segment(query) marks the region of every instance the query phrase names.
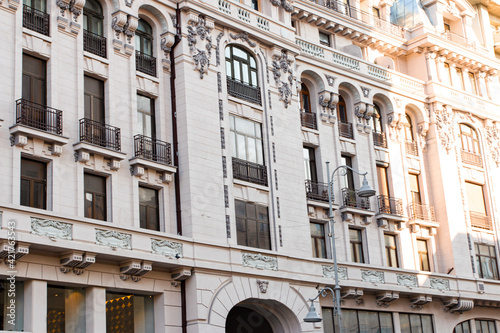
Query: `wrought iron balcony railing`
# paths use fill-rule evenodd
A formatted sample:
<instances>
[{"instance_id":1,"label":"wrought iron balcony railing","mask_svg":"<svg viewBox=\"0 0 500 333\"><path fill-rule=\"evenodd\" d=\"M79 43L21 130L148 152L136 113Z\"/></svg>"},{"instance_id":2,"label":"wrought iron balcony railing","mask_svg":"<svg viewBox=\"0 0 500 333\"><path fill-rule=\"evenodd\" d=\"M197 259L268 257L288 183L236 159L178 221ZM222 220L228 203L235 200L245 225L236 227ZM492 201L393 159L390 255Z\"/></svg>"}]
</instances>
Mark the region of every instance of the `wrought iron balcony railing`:
<instances>
[{"instance_id":1,"label":"wrought iron balcony railing","mask_svg":"<svg viewBox=\"0 0 500 333\"><path fill-rule=\"evenodd\" d=\"M152 76L156 77L156 58L136 50L136 70Z\"/></svg>"},{"instance_id":2,"label":"wrought iron balcony railing","mask_svg":"<svg viewBox=\"0 0 500 333\"><path fill-rule=\"evenodd\" d=\"M143 158L149 160L157 162L168 165L172 165L171 147L170 143L165 142L141 135L134 135L134 147L135 157Z\"/></svg>"},{"instance_id":3,"label":"wrought iron balcony railing","mask_svg":"<svg viewBox=\"0 0 500 333\"><path fill-rule=\"evenodd\" d=\"M353 133L353 128L351 123L346 123L339 121L338 125L339 127L339 132L340 136L345 138L352 139L354 138Z\"/></svg>"},{"instance_id":4,"label":"wrought iron balcony railing","mask_svg":"<svg viewBox=\"0 0 500 333\"><path fill-rule=\"evenodd\" d=\"M357 191L346 188L345 188L343 189L342 190L342 196L343 206L346 207L350 207L362 209L369 210L371 209L370 202L369 198L365 198L357 196Z\"/></svg>"},{"instance_id":5,"label":"wrought iron balcony railing","mask_svg":"<svg viewBox=\"0 0 500 333\"><path fill-rule=\"evenodd\" d=\"M50 35L50 15L42 11L36 9L27 5L23 5L23 27L27 28L31 30L42 34L48 36Z\"/></svg>"},{"instance_id":6,"label":"wrought iron balcony railing","mask_svg":"<svg viewBox=\"0 0 500 333\"><path fill-rule=\"evenodd\" d=\"M106 43L106 38L97 34L91 32L87 30L84 30L84 36L83 34L84 42L84 51L86 51L92 53L101 57L106 58L107 54Z\"/></svg>"},{"instance_id":7,"label":"wrought iron balcony railing","mask_svg":"<svg viewBox=\"0 0 500 333\"><path fill-rule=\"evenodd\" d=\"M374 145L380 147L387 148L387 144L386 135L384 132L373 132L373 135Z\"/></svg>"},{"instance_id":8,"label":"wrought iron balcony railing","mask_svg":"<svg viewBox=\"0 0 500 333\"><path fill-rule=\"evenodd\" d=\"M233 178L246 181L261 185L268 186L267 174L267 170L265 166L255 163L232 157L233 173Z\"/></svg>"},{"instance_id":9,"label":"wrought iron balcony railing","mask_svg":"<svg viewBox=\"0 0 500 333\"><path fill-rule=\"evenodd\" d=\"M229 95L251 102L256 104L261 105L261 92L259 86L252 86L236 80L230 77L227 77L227 90Z\"/></svg>"},{"instance_id":10,"label":"wrought iron balcony railing","mask_svg":"<svg viewBox=\"0 0 500 333\"><path fill-rule=\"evenodd\" d=\"M121 139L120 128L112 126L86 118L82 118L80 121L80 142L84 142L92 144L117 151L121 151Z\"/></svg>"},{"instance_id":11,"label":"wrought iron balcony railing","mask_svg":"<svg viewBox=\"0 0 500 333\"><path fill-rule=\"evenodd\" d=\"M470 152L463 150L461 150L461 155L462 161L463 163L476 166L481 167L483 166L482 159L481 155L476 153Z\"/></svg>"},{"instance_id":12,"label":"wrought iron balcony railing","mask_svg":"<svg viewBox=\"0 0 500 333\"><path fill-rule=\"evenodd\" d=\"M470 215L471 225L472 227L486 229L491 230L492 228L492 223L491 218L487 215L481 213L471 212L470 211Z\"/></svg>"},{"instance_id":13,"label":"wrought iron balcony railing","mask_svg":"<svg viewBox=\"0 0 500 333\"><path fill-rule=\"evenodd\" d=\"M410 220L420 220L432 222L436 223L434 208L432 205L421 204L413 202L409 205L410 215Z\"/></svg>"},{"instance_id":14,"label":"wrought iron balcony railing","mask_svg":"<svg viewBox=\"0 0 500 333\"><path fill-rule=\"evenodd\" d=\"M16 100L16 124L24 125L27 126L58 135L62 135L62 111L22 99Z\"/></svg>"},{"instance_id":15,"label":"wrought iron balcony railing","mask_svg":"<svg viewBox=\"0 0 500 333\"><path fill-rule=\"evenodd\" d=\"M303 127L305 127L316 130L317 128L317 123L316 114L314 113L301 111L300 113L301 115L301 123Z\"/></svg>"},{"instance_id":16,"label":"wrought iron balcony railing","mask_svg":"<svg viewBox=\"0 0 500 333\"><path fill-rule=\"evenodd\" d=\"M406 154L416 156L418 156L418 149L416 141L405 140L405 148Z\"/></svg>"},{"instance_id":17,"label":"wrought iron balcony railing","mask_svg":"<svg viewBox=\"0 0 500 333\"><path fill-rule=\"evenodd\" d=\"M399 199L382 195L378 195L377 198L379 211L377 212L384 214L388 214L402 216L403 214L403 203L402 199Z\"/></svg>"},{"instance_id":18,"label":"wrought iron balcony railing","mask_svg":"<svg viewBox=\"0 0 500 333\"><path fill-rule=\"evenodd\" d=\"M328 192L328 184L326 183L319 182L310 180L306 180L305 183L306 190L306 194L308 199L327 202L329 201Z\"/></svg>"}]
</instances>

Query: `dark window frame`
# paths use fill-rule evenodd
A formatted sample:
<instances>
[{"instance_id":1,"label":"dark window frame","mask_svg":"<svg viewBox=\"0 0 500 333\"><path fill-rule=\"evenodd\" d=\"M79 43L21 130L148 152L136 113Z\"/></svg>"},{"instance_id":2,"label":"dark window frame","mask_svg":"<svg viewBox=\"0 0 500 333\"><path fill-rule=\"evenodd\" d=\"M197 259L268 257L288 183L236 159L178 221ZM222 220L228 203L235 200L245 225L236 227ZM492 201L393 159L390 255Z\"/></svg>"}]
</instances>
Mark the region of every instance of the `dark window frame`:
<instances>
[{"instance_id":1,"label":"dark window frame","mask_svg":"<svg viewBox=\"0 0 500 333\"><path fill-rule=\"evenodd\" d=\"M47 97L47 63L45 60L23 53L23 57L22 84L22 98L27 101L39 104L46 107ZM35 71L29 71L28 68L34 66L39 67L40 73L35 73ZM40 82L42 86L40 91L38 91L36 82ZM29 92L25 89L29 87Z\"/></svg>"},{"instance_id":2,"label":"dark window frame","mask_svg":"<svg viewBox=\"0 0 500 333\"><path fill-rule=\"evenodd\" d=\"M136 51L151 57L155 56L154 55L154 34L152 26L145 20L141 18L139 18L138 28L136 29L135 34L137 39L136 44ZM140 22L147 28L152 31L141 30L141 27ZM152 52L147 52L147 43L151 43L149 45Z\"/></svg>"},{"instance_id":3,"label":"dark window frame","mask_svg":"<svg viewBox=\"0 0 500 333\"><path fill-rule=\"evenodd\" d=\"M310 98L310 93L309 89L306 84L302 83L301 86L300 97L300 101L301 111L304 112L308 113L312 113Z\"/></svg>"},{"instance_id":4,"label":"dark window frame","mask_svg":"<svg viewBox=\"0 0 500 333\"><path fill-rule=\"evenodd\" d=\"M149 136L150 138L155 139L156 139L156 114L155 105L156 101L155 99L143 94L138 93L137 96L139 99L139 96L146 98L150 100L150 108L149 112L145 111L139 110L139 105L137 106L137 110L138 116L141 115L142 119L143 128L140 129L139 134L146 136L147 136L144 132L144 121L149 115L150 119L151 131L151 136Z\"/></svg>"},{"instance_id":5,"label":"dark window frame","mask_svg":"<svg viewBox=\"0 0 500 333\"><path fill-rule=\"evenodd\" d=\"M160 190L140 184L139 187L139 213L140 227L144 229L159 231L161 231L160 220ZM150 191L154 191L155 202L152 206L150 203L146 203L141 201L141 189ZM156 221L150 222L150 216L151 210L155 210ZM140 211L144 208L146 212L146 220L143 220L143 216Z\"/></svg>"},{"instance_id":6,"label":"dark window frame","mask_svg":"<svg viewBox=\"0 0 500 333\"><path fill-rule=\"evenodd\" d=\"M311 231L312 253L313 257L318 258L328 258L328 254L326 238L326 233L325 231L327 224L322 222L311 221L310 223ZM317 225L321 226L320 231L323 233L320 235L315 235L313 234L312 225ZM323 251L320 250L323 249Z\"/></svg>"},{"instance_id":7,"label":"dark window frame","mask_svg":"<svg viewBox=\"0 0 500 333\"><path fill-rule=\"evenodd\" d=\"M429 243L428 245L429 240L427 239L420 238L416 239L417 246L417 250L419 269L421 271L425 271L430 272L432 271L431 266L431 259L429 253ZM424 244L425 244L425 252L420 250L418 245L419 243ZM426 269L425 265L426 264L428 269Z\"/></svg>"},{"instance_id":8,"label":"dark window frame","mask_svg":"<svg viewBox=\"0 0 500 333\"><path fill-rule=\"evenodd\" d=\"M343 308L342 311L354 311L356 314L356 321L357 329L360 330L360 313L376 313L379 326L378 329L382 329L381 314L390 316L390 322L392 326L392 332L395 333L394 319L394 315L398 315L396 312L384 311L369 310L361 309ZM324 325L325 332L330 332L332 331L329 325L333 324L333 333L337 332L339 329L339 323L335 321L338 319L334 315L333 308L327 307L322 307L323 317L324 321L323 325ZM345 319L342 320L343 326L345 332ZM331 313L331 318L327 318L327 313Z\"/></svg>"},{"instance_id":9,"label":"dark window frame","mask_svg":"<svg viewBox=\"0 0 500 333\"><path fill-rule=\"evenodd\" d=\"M480 243L476 242L474 245L475 251L475 256L478 273L479 277L484 279L499 280L498 262L496 252L496 246L484 243ZM488 249L489 254L488 255L480 253L480 246L489 248ZM490 267L484 267L484 264L482 258L489 258L488 262ZM493 276L485 277L487 268Z\"/></svg>"},{"instance_id":10,"label":"dark window frame","mask_svg":"<svg viewBox=\"0 0 500 333\"><path fill-rule=\"evenodd\" d=\"M85 172L84 175L84 217L94 219L105 221L107 221L107 202L108 194L107 196L108 188L107 184L108 182L107 176L93 173L89 172ZM92 191L85 186L86 181L85 176L95 177L99 177L104 183L104 193L96 191ZM102 215L103 218L99 218L96 197L102 197L103 208ZM91 194L92 196L90 211L87 211L87 198L87 194Z\"/></svg>"},{"instance_id":11,"label":"dark window frame","mask_svg":"<svg viewBox=\"0 0 500 333\"><path fill-rule=\"evenodd\" d=\"M411 318L411 316L417 316L419 317L420 325L421 329L424 325L423 324L422 318L425 317L430 317L430 322L432 327L432 331L431 332L425 331L425 333L431 333L435 332L433 316L432 314L428 314L408 313L404 313L400 312L399 314L400 318L400 323L401 321L401 316L408 316L408 321L410 325L409 329L411 329L409 331L405 331L401 330L401 333L418 333L423 331L415 329L415 331L411 324L412 323Z\"/></svg>"},{"instance_id":12,"label":"dark window frame","mask_svg":"<svg viewBox=\"0 0 500 333\"><path fill-rule=\"evenodd\" d=\"M399 264L398 243L398 236L394 234L386 233L384 233L384 241L386 256L387 262L387 266L397 268L399 268ZM394 241L394 245L388 245L387 240L386 242L386 237L391 237ZM393 258L390 254L394 254L395 258L395 263L393 262Z\"/></svg>"},{"instance_id":13,"label":"dark window frame","mask_svg":"<svg viewBox=\"0 0 500 333\"><path fill-rule=\"evenodd\" d=\"M258 69L256 60L254 56L250 52L245 49L235 45L228 45L225 50L229 49L229 58L226 53L225 59L226 61L226 72L228 64L230 63L231 73L226 73L227 77L234 81L242 83L251 87L259 88ZM234 74L235 70L234 71L236 61L240 62L240 79L237 79ZM247 58L245 59L234 54L234 49L238 49L246 54ZM243 72L244 65L246 65L248 69L247 73L248 75L248 82L243 80L244 75L242 74ZM253 75L251 74L255 74L255 78L256 82L253 82ZM254 61L255 67L252 67L252 60Z\"/></svg>"},{"instance_id":14,"label":"dark window frame","mask_svg":"<svg viewBox=\"0 0 500 333\"><path fill-rule=\"evenodd\" d=\"M270 230L269 211L267 206L260 205L239 200L235 200L235 211L237 234L237 241L238 245L271 250L272 246L271 243ZM254 221L256 229L255 246L251 244L253 241L249 232L249 223L253 223ZM244 204L245 210L245 215L239 214L238 206L240 206ZM265 210L265 215L266 219L260 218L259 210ZM267 225L267 233L264 235L265 230L264 225ZM266 236L266 241L260 238ZM253 217L249 214L254 214ZM267 242L267 246L265 246Z\"/></svg>"},{"instance_id":15,"label":"dark window frame","mask_svg":"<svg viewBox=\"0 0 500 333\"><path fill-rule=\"evenodd\" d=\"M47 163L43 161L38 160L29 158L23 156L21 158L20 179L21 187L20 200L20 204L24 206L42 209L47 209ZM28 163L34 163L40 166L44 165L41 173L45 175L44 179L37 178L28 176L29 175L23 175L23 161L30 161ZM42 204L37 206L35 204L36 189L35 191L36 184L41 184L43 187L43 189L41 198ZM28 182L29 186L28 202L23 204L23 181Z\"/></svg>"},{"instance_id":16,"label":"dark window frame","mask_svg":"<svg viewBox=\"0 0 500 333\"><path fill-rule=\"evenodd\" d=\"M84 17L86 17L87 23L87 28L83 29L87 31L102 37L104 37L104 18L102 6L99 1L95 0L87 0L83 9L83 13ZM99 6L100 12L96 11L93 10L89 8L90 3L89 1L93 2ZM100 23L100 25L101 31L93 31L95 30L91 28L94 27L93 21L101 22Z\"/></svg>"},{"instance_id":17,"label":"dark window frame","mask_svg":"<svg viewBox=\"0 0 500 333\"><path fill-rule=\"evenodd\" d=\"M85 75L84 78L84 96L90 98L90 103L87 108L84 97L84 112L85 118L105 124L105 119L106 113L105 106L105 81L95 78L91 76ZM92 85L96 84L97 86L98 93L92 92L90 87L91 83ZM97 103L101 107L101 111L97 109Z\"/></svg>"},{"instance_id":18,"label":"dark window frame","mask_svg":"<svg viewBox=\"0 0 500 333\"><path fill-rule=\"evenodd\" d=\"M331 38L332 38L331 34L325 33L327 32L319 31L319 40L320 44L327 47L331 47ZM322 36L325 37L326 40L324 40L323 41Z\"/></svg>"},{"instance_id":19,"label":"dark window frame","mask_svg":"<svg viewBox=\"0 0 500 333\"><path fill-rule=\"evenodd\" d=\"M351 260L352 262L361 263L366 263L364 253L363 230L355 228L349 228L349 240L351 252ZM351 231L355 231L357 235L357 239L351 238Z\"/></svg>"}]
</instances>

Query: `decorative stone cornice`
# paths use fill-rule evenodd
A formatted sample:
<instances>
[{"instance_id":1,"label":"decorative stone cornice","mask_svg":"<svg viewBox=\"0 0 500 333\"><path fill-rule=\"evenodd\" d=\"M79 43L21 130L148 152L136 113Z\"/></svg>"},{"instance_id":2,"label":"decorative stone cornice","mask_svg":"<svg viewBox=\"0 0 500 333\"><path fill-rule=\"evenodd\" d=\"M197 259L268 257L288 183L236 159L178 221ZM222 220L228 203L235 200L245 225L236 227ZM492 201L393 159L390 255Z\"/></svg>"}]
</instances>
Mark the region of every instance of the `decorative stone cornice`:
<instances>
[{"instance_id":1,"label":"decorative stone cornice","mask_svg":"<svg viewBox=\"0 0 500 333\"><path fill-rule=\"evenodd\" d=\"M73 18L76 23L78 18L78 17L82 12L83 8L85 4L85 0L71 0L70 6L70 10L73 14Z\"/></svg>"},{"instance_id":2,"label":"decorative stone cornice","mask_svg":"<svg viewBox=\"0 0 500 333\"><path fill-rule=\"evenodd\" d=\"M128 15L127 18L127 22L123 27L123 32L125 35L127 39L128 44L131 44L131 38L134 37L136 29L137 29L138 25L138 17L136 17L132 15Z\"/></svg>"},{"instance_id":3,"label":"decorative stone cornice","mask_svg":"<svg viewBox=\"0 0 500 333\"><path fill-rule=\"evenodd\" d=\"M243 266L250 267L263 270L271 270L275 271L278 270L278 265L277 258L265 255L259 254L242 253L242 262Z\"/></svg>"},{"instance_id":4,"label":"decorative stone cornice","mask_svg":"<svg viewBox=\"0 0 500 333\"><path fill-rule=\"evenodd\" d=\"M120 232L108 230L99 229L95 229L96 233L96 244L105 246L109 246L112 250L116 250L118 248L126 249L131 251L131 234L128 234Z\"/></svg>"},{"instance_id":5,"label":"decorative stone cornice","mask_svg":"<svg viewBox=\"0 0 500 333\"><path fill-rule=\"evenodd\" d=\"M397 279L398 285L403 286L405 286L411 289L414 288L418 287L417 276L408 274L397 274Z\"/></svg>"},{"instance_id":6,"label":"decorative stone cornice","mask_svg":"<svg viewBox=\"0 0 500 333\"><path fill-rule=\"evenodd\" d=\"M377 284L384 284L385 282L384 273L383 271L367 270L361 270L361 273L362 281L367 282L371 282L376 285Z\"/></svg>"},{"instance_id":7,"label":"decorative stone cornice","mask_svg":"<svg viewBox=\"0 0 500 333\"><path fill-rule=\"evenodd\" d=\"M235 40L240 39L243 41L247 42L250 47L256 47L257 43L253 42L250 40L248 32L240 32L240 33L235 35L231 33L229 34L232 39Z\"/></svg>"},{"instance_id":8,"label":"decorative stone cornice","mask_svg":"<svg viewBox=\"0 0 500 333\"><path fill-rule=\"evenodd\" d=\"M326 265L322 265L323 273L323 277L331 279L335 278L334 277L334 266ZM346 267L337 267L337 273L339 280L348 280L348 271Z\"/></svg>"},{"instance_id":9,"label":"decorative stone cornice","mask_svg":"<svg viewBox=\"0 0 500 333\"><path fill-rule=\"evenodd\" d=\"M31 218L31 233L36 235L45 236L49 238L54 241L57 238L68 240L72 240L72 224L63 222L32 217Z\"/></svg>"},{"instance_id":10,"label":"decorative stone cornice","mask_svg":"<svg viewBox=\"0 0 500 333\"><path fill-rule=\"evenodd\" d=\"M443 292L448 291L450 291L450 284L448 279L438 278L432 278L431 276L430 281L430 287L431 289L435 289Z\"/></svg>"},{"instance_id":11,"label":"decorative stone cornice","mask_svg":"<svg viewBox=\"0 0 500 333\"><path fill-rule=\"evenodd\" d=\"M127 14L124 12L119 10L111 14L112 16L111 26L114 31L115 31L115 35L117 39L120 39L120 34L123 32L125 24L127 23Z\"/></svg>"},{"instance_id":12,"label":"decorative stone cornice","mask_svg":"<svg viewBox=\"0 0 500 333\"><path fill-rule=\"evenodd\" d=\"M151 239L151 252L157 254L163 255L172 259L178 259L183 257L183 247L181 243L165 240Z\"/></svg>"},{"instance_id":13,"label":"decorative stone cornice","mask_svg":"<svg viewBox=\"0 0 500 333\"><path fill-rule=\"evenodd\" d=\"M449 311L451 313L455 313L457 312L461 314L462 313L469 310L473 309L474 305L474 301L472 300L465 300L460 298L456 298L452 297L454 298L450 298L443 300L443 308L445 311Z\"/></svg>"}]
</instances>

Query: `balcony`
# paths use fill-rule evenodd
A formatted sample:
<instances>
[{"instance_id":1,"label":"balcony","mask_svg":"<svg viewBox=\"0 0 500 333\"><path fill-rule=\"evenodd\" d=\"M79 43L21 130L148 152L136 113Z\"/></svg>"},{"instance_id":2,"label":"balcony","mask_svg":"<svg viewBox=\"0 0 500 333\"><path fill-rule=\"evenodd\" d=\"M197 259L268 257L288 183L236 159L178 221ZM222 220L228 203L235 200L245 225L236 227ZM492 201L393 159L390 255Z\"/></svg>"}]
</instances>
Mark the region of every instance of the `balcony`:
<instances>
[{"instance_id":1,"label":"balcony","mask_svg":"<svg viewBox=\"0 0 500 333\"><path fill-rule=\"evenodd\" d=\"M377 196L378 208L378 213L381 214L387 214L401 216L403 215L403 203L401 199L399 199L382 195L378 195L380 196Z\"/></svg>"},{"instance_id":2,"label":"balcony","mask_svg":"<svg viewBox=\"0 0 500 333\"><path fill-rule=\"evenodd\" d=\"M386 135L384 132L373 132L373 137L374 145L378 147L387 148L387 144Z\"/></svg>"},{"instance_id":3,"label":"balcony","mask_svg":"<svg viewBox=\"0 0 500 333\"><path fill-rule=\"evenodd\" d=\"M418 150L417 143L414 141L406 140L405 143L405 150L407 155L418 156Z\"/></svg>"},{"instance_id":4,"label":"balcony","mask_svg":"<svg viewBox=\"0 0 500 333\"><path fill-rule=\"evenodd\" d=\"M84 119L80 119L80 142L83 142L102 147L116 151L121 151L121 139L120 128L101 123L87 118L82 118Z\"/></svg>"},{"instance_id":5,"label":"balcony","mask_svg":"<svg viewBox=\"0 0 500 333\"><path fill-rule=\"evenodd\" d=\"M16 100L16 124L31 127L39 130L58 135L62 135L62 111L22 99Z\"/></svg>"},{"instance_id":6,"label":"balcony","mask_svg":"<svg viewBox=\"0 0 500 333\"><path fill-rule=\"evenodd\" d=\"M47 36L51 35L50 34L50 15L42 11L36 9L27 5L23 5L23 27Z\"/></svg>"},{"instance_id":7,"label":"balcony","mask_svg":"<svg viewBox=\"0 0 500 333\"><path fill-rule=\"evenodd\" d=\"M462 163L471 165L479 167L483 167L482 158L480 154L477 154L472 152L464 151L466 150L461 150L461 155Z\"/></svg>"},{"instance_id":8,"label":"balcony","mask_svg":"<svg viewBox=\"0 0 500 333\"><path fill-rule=\"evenodd\" d=\"M232 157L233 174L233 178L265 186L268 186L267 174L267 170L265 166L255 163Z\"/></svg>"},{"instance_id":9,"label":"balcony","mask_svg":"<svg viewBox=\"0 0 500 333\"><path fill-rule=\"evenodd\" d=\"M176 172L176 167L172 166L172 156L170 143L158 140L142 135L134 135L134 157L129 161L133 175L140 177L145 175L145 169L150 169L162 173L162 177L161 178L162 182L167 183L173 180L172 174Z\"/></svg>"},{"instance_id":10,"label":"balcony","mask_svg":"<svg viewBox=\"0 0 500 333\"><path fill-rule=\"evenodd\" d=\"M339 127L339 135L344 138L351 139L353 139L354 138L353 133L353 128L351 123L346 123L339 121L338 125Z\"/></svg>"},{"instance_id":11,"label":"balcony","mask_svg":"<svg viewBox=\"0 0 500 333\"><path fill-rule=\"evenodd\" d=\"M470 212L470 216L471 224L472 227L490 230L492 230L492 222L490 217L484 214L475 212Z\"/></svg>"},{"instance_id":12,"label":"balcony","mask_svg":"<svg viewBox=\"0 0 500 333\"><path fill-rule=\"evenodd\" d=\"M156 77L156 58L136 50L136 70L149 75Z\"/></svg>"},{"instance_id":13,"label":"balcony","mask_svg":"<svg viewBox=\"0 0 500 333\"><path fill-rule=\"evenodd\" d=\"M227 77L227 90L229 95L260 105L261 105L261 92L259 87L249 85L231 78L232 77Z\"/></svg>"},{"instance_id":14,"label":"balcony","mask_svg":"<svg viewBox=\"0 0 500 333\"><path fill-rule=\"evenodd\" d=\"M429 224L433 226L438 223L437 222L435 217L434 208L432 205L420 204L414 202L409 205L410 215L410 220L413 221L417 220L424 221L423 225L424 224Z\"/></svg>"},{"instance_id":15,"label":"balcony","mask_svg":"<svg viewBox=\"0 0 500 333\"><path fill-rule=\"evenodd\" d=\"M306 190L306 195L308 199L313 200L327 202L329 202L328 191L328 184L326 183L317 182L317 181L306 180L305 184Z\"/></svg>"},{"instance_id":16,"label":"balcony","mask_svg":"<svg viewBox=\"0 0 500 333\"><path fill-rule=\"evenodd\" d=\"M86 51L101 57L106 58L107 56L106 42L106 38L102 36L98 35L87 30L84 30L84 36L83 34L84 42L84 51Z\"/></svg>"},{"instance_id":17,"label":"balcony","mask_svg":"<svg viewBox=\"0 0 500 333\"><path fill-rule=\"evenodd\" d=\"M316 114L314 113L306 112L302 111L300 112L301 116L301 125L304 127L312 129L317 130L317 121Z\"/></svg>"},{"instance_id":18,"label":"balcony","mask_svg":"<svg viewBox=\"0 0 500 333\"><path fill-rule=\"evenodd\" d=\"M346 188L345 188L343 189L342 190L342 206L345 207L350 207L365 210L369 210L371 209L370 202L369 198L364 198L360 197L357 195L357 191Z\"/></svg>"}]
</instances>

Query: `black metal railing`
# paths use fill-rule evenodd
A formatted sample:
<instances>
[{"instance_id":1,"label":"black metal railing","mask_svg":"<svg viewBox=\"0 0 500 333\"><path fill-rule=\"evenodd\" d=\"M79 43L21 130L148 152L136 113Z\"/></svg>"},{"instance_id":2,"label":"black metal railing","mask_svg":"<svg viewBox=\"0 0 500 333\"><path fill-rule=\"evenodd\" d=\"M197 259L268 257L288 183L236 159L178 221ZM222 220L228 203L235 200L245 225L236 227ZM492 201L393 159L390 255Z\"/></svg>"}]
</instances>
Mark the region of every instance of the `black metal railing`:
<instances>
[{"instance_id":1,"label":"black metal railing","mask_svg":"<svg viewBox=\"0 0 500 333\"><path fill-rule=\"evenodd\" d=\"M470 152L463 150L461 150L461 155L462 161L463 163L476 166L481 167L483 166L482 159L481 155L476 153Z\"/></svg>"},{"instance_id":2,"label":"black metal railing","mask_svg":"<svg viewBox=\"0 0 500 333\"><path fill-rule=\"evenodd\" d=\"M242 82L236 80L230 77L227 77L227 90L229 95L251 102L256 104L261 105L261 92L259 86L252 86Z\"/></svg>"},{"instance_id":3,"label":"black metal railing","mask_svg":"<svg viewBox=\"0 0 500 333\"><path fill-rule=\"evenodd\" d=\"M255 163L243 160L236 158L232 158L233 172L233 178L250 182L257 184L267 186L268 184L267 175L267 171L266 166Z\"/></svg>"},{"instance_id":4,"label":"black metal railing","mask_svg":"<svg viewBox=\"0 0 500 333\"><path fill-rule=\"evenodd\" d=\"M97 34L91 32L87 30L84 30L84 36L83 34L84 42L84 51L86 51L92 53L101 57L106 58L107 56L106 42L106 38Z\"/></svg>"},{"instance_id":5,"label":"black metal railing","mask_svg":"<svg viewBox=\"0 0 500 333\"><path fill-rule=\"evenodd\" d=\"M416 156L420 155L418 153L418 151L417 142L415 141L406 140L405 143L405 148L406 154Z\"/></svg>"},{"instance_id":6,"label":"black metal railing","mask_svg":"<svg viewBox=\"0 0 500 333\"><path fill-rule=\"evenodd\" d=\"M434 210L434 207L431 205L422 204L418 203L412 203L409 205L410 215L410 220L421 220L433 222L436 222Z\"/></svg>"},{"instance_id":7,"label":"black metal railing","mask_svg":"<svg viewBox=\"0 0 500 333\"><path fill-rule=\"evenodd\" d=\"M301 116L301 123L303 127L305 127L316 130L317 128L317 123L316 114L314 113L306 112L302 111L300 112Z\"/></svg>"},{"instance_id":8,"label":"black metal railing","mask_svg":"<svg viewBox=\"0 0 500 333\"><path fill-rule=\"evenodd\" d=\"M156 77L156 58L136 50L136 70L152 76Z\"/></svg>"},{"instance_id":9,"label":"black metal railing","mask_svg":"<svg viewBox=\"0 0 500 333\"><path fill-rule=\"evenodd\" d=\"M92 144L117 151L121 151L121 139L120 128L112 126L86 118L82 118L80 121L80 141Z\"/></svg>"},{"instance_id":10,"label":"black metal railing","mask_svg":"<svg viewBox=\"0 0 500 333\"><path fill-rule=\"evenodd\" d=\"M305 183L306 191L306 195L308 199L322 201L327 202L329 201L328 192L328 184L326 183L319 182L310 180L306 180Z\"/></svg>"},{"instance_id":11,"label":"black metal railing","mask_svg":"<svg viewBox=\"0 0 500 333\"><path fill-rule=\"evenodd\" d=\"M473 227L491 230L492 228L491 218L485 214L473 212L470 212L471 227L472 226Z\"/></svg>"},{"instance_id":12,"label":"black metal railing","mask_svg":"<svg viewBox=\"0 0 500 333\"><path fill-rule=\"evenodd\" d=\"M168 165L172 165L171 151L171 147L170 143L158 140L142 135L134 135L134 147L135 157L143 158L149 160L154 161Z\"/></svg>"},{"instance_id":13,"label":"black metal railing","mask_svg":"<svg viewBox=\"0 0 500 333\"><path fill-rule=\"evenodd\" d=\"M42 11L36 9L27 5L23 5L23 27L24 27L47 36L51 35L50 34L50 15Z\"/></svg>"},{"instance_id":14,"label":"black metal railing","mask_svg":"<svg viewBox=\"0 0 500 333\"><path fill-rule=\"evenodd\" d=\"M384 132L373 132L373 135L374 145L380 147L387 148L387 143L386 136Z\"/></svg>"},{"instance_id":15,"label":"black metal railing","mask_svg":"<svg viewBox=\"0 0 500 333\"><path fill-rule=\"evenodd\" d=\"M378 195L377 198L378 203L379 213L386 214L397 215L402 216L403 214L403 203L402 199L399 199L382 195Z\"/></svg>"},{"instance_id":16,"label":"black metal railing","mask_svg":"<svg viewBox=\"0 0 500 333\"><path fill-rule=\"evenodd\" d=\"M357 191L351 189L345 188L343 189L342 190L342 198L343 206L346 207L352 207L362 209L370 210L371 207L370 204L369 198L365 198L357 196Z\"/></svg>"},{"instance_id":17,"label":"black metal railing","mask_svg":"<svg viewBox=\"0 0 500 333\"><path fill-rule=\"evenodd\" d=\"M16 100L16 124L32 127L40 130L59 135L62 135L62 111L22 99Z\"/></svg>"},{"instance_id":18,"label":"black metal railing","mask_svg":"<svg viewBox=\"0 0 500 333\"><path fill-rule=\"evenodd\" d=\"M340 136L346 138L351 139L355 138L353 136L353 128L351 123L346 123L339 121L338 125L339 127L339 132Z\"/></svg>"}]
</instances>

